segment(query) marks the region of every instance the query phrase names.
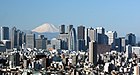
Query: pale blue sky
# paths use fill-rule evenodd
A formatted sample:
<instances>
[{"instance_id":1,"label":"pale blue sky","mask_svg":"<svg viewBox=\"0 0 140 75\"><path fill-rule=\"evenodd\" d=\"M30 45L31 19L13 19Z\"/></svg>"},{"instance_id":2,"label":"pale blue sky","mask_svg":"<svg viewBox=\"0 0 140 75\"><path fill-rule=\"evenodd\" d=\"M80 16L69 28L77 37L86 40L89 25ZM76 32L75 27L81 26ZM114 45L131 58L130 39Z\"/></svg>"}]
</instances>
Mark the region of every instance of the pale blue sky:
<instances>
[{"instance_id":1,"label":"pale blue sky","mask_svg":"<svg viewBox=\"0 0 140 75\"><path fill-rule=\"evenodd\" d=\"M138 37L140 34L140 0L0 0L0 26L6 26L11 27L15 26L20 29L23 30L28 29L26 30L31 30L40 25L46 22L51 23L58 26L58 25L65 24L67 25L72 24L76 27L76 26L81 25L81 24L86 26L87 27L94 27L101 26L105 28L107 30L111 30L116 31L120 34L118 35L124 35L127 33L132 32L136 34Z\"/></svg>"}]
</instances>

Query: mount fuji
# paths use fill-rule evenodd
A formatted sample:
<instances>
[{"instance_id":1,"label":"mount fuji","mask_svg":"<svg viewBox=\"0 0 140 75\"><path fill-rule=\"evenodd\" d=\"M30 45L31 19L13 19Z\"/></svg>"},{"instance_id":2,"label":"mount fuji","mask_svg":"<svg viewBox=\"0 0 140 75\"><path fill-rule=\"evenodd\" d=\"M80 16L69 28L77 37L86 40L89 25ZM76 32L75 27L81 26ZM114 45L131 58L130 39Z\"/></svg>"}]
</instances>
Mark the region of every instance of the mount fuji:
<instances>
[{"instance_id":1,"label":"mount fuji","mask_svg":"<svg viewBox=\"0 0 140 75\"><path fill-rule=\"evenodd\" d=\"M44 24L40 25L42 26L36 27L36 28L31 31L33 32L42 33L47 32L52 33L59 32L59 29L52 24L46 23Z\"/></svg>"},{"instance_id":2,"label":"mount fuji","mask_svg":"<svg viewBox=\"0 0 140 75\"><path fill-rule=\"evenodd\" d=\"M46 23L44 24L40 25L42 26L37 27L31 31L35 34L36 34L36 38L37 36L38 35L43 35L49 39L56 38L57 38L59 33L59 29L52 24Z\"/></svg>"}]
</instances>

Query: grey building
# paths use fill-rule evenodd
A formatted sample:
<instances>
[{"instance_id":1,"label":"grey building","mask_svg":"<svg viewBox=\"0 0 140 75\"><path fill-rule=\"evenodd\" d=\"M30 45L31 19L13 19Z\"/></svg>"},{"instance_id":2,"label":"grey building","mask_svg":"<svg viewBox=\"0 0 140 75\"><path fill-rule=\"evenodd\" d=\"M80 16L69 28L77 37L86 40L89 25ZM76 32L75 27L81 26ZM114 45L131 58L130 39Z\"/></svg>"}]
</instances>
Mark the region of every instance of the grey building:
<instances>
[{"instance_id":1,"label":"grey building","mask_svg":"<svg viewBox=\"0 0 140 75\"><path fill-rule=\"evenodd\" d=\"M90 62L95 65L97 64L97 45L96 41L91 40L93 41L89 42L89 62Z\"/></svg>"},{"instance_id":2,"label":"grey building","mask_svg":"<svg viewBox=\"0 0 140 75\"><path fill-rule=\"evenodd\" d=\"M98 40L98 44L108 44L108 38L106 34L105 36L105 29L102 27L97 27L96 30L97 28Z\"/></svg>"},{"instance_id":3,"label":"grey building","mask_svg":"<svg viewBox=\"0 0 140 75\"><path fill-rule=\"evenodd\" d=\"M55 38L54 37L51 41L51 44L53 48L57 50L60 49L61 49L61 40L59 40Z\"/></svg>"},{"instance_id":4,"label":"grey building","mask_svg":"<svg viewBox=\"0 0 140 75\"><path fill-rule=\"evenodd\" d=\"M85 39L85 27L83 26L78 26L77 29L77 38L80 39Z\"/></svg>"},{"instance_id":5,"label":"grey building","mask_svg":"<svg viewBox=\"0 0 140 75\"><path fill-rule=\"evenodd\" d=\"M1 27L1 40L9 40L9 27Z\"/></svg>"},{"instance_id":6,"label":"grey building","mask_svg":"<svg viewBox=\"0 0 140 75\"><path fill-rule=\"evenodd\" d=\"M4 40L2 41L6 48L7 49L11 49L11 41L9 40Z\"/></svg>"},{"instance_id":7,"label":"grey building","mask_svg":"<svg viewBox=\"0 0 140 75\"><path fill-rule=\"evenodd\" d=\"M27 48L31 48L31 49L35 48L35 34L26 34L26 46Z\"/></svg>"},{"instance_id":8,"label":"grey building","mask_svg":"<svg viewBox=\"0 0 140 75\"><path fill-rule=\"evenodd\" d=\"M77 41L78 46L77 46L79 51L85 51L86 50L85 45L85 40L83 39L78 39L78 43Z\"/></svg>"},{"instance_id":9,"label":"grey building","mask_svg":"<svg viewBox=\"0 0 140 75\"><path fill-rule=\"evenodd\" d=\"M89 48L89 42L94 41L98 42L98 39L97 30L93 28L87 28L87 48Z\"/></svg>"},{"instance_id":10,"label":"grey building","mask_svg":"<svg viewBox=\"0 0 140 75\"><path fill-rule=\"evenodd\" d=\"M60 34L65 34L65 25L61 25L60 27L59 25L59 30Z\"/></svg>"},{"instance_id":11,"label":"grey building","mask_svg":"<svg viewBox=\"0 0 140 75\"><path fill-rule=\"evenodd\" d=\"M16 48L17 46L17 31L16 27L13 27L11 31L11 48Z\"/></svg>"},{"instance_id":12,"label":"grey building","mask_svg":"<svg viewBox=\"0 0 140 75\"><path fill-rule=\"evenodd\" d=\"M59 34L58 39L60 39L62 42L61 47L63 48L61 49L68 50L68 42L69 34L67 33L63 34Z\"/></svg>"},{"instance_id":13,"label":"grey building","mask_svg":"<svg viewBox=\"0 0 140 75\"><path fill-rule=\"evenodd\" d=\"M85 27L83 26L78 26L77 29L77 49L81 51L85 51L86 47L85 49Z\"/></svg>"},{"instance_id":14,"label":"grey building","mask_svg":"<svg viewBox=\"0 0 140 75\"><path fill-rule=\"evenodd\" d=\"M6 52L6 48L2 41L0 41L0 52Z\"/></svg>"},{"instance_id":15,"label":"grey building","mask_svg":"<svg viewBox=\"0 0 140 75\"><path fill-rule=\"evenodd\" d=\"M126 41L125 37L120 37L121 39L121 41L122 49L120 50L125 51L126 47Z\"/></svg>"},{"instance_id":16,"label":"grey building","mask_svg":"<svg viewBox=\"0 0 140 75\"><path fill-rule=\"evenodd\" d=\"M76 32L74 28L72 28L69 34L68 45L68 49L71 50L77 51L77 45L76 36Z\"/></svg>"},{"instance_id":17,"label":"grey building","mask_svg":"<svg viewBox=\"0 0 140 75\"><path fill-rule=\"evenodd\" d=\"M67 33L69 33L73 27L73 25L69 25L68 27L67 25Z\"/></svg>"},{"instance_id":18,"label":"grey building","mask_svg":"<svg viewBox=\"0 0 140 75\"><path fill-rule=\"evenodd\" d=\"M122 52L122 42L121 38L116 38L115 41L115 45L114 49L118 52Z\"/></svg>"},{"instance_id":19,"label":"grey building","mask_svg":"<svg viewBox=\"0 0 140 75\"><path fill-rule=\"evenodd\" d=\"M135 46L136 44L136 38L135 34L131 33L130 33L126 35L127 45L129 44L130 45Z\"/></svg>"},{"instance_id":20,"label":"grey building","mask_svg":"<svg viewBox=\"0 0 140 75\"><path fill-rule=\"evenodd\" d=\"M36 39L36 48L39 49L46 49L46 40L44 39Z\"/></svg>"}]
</instances>

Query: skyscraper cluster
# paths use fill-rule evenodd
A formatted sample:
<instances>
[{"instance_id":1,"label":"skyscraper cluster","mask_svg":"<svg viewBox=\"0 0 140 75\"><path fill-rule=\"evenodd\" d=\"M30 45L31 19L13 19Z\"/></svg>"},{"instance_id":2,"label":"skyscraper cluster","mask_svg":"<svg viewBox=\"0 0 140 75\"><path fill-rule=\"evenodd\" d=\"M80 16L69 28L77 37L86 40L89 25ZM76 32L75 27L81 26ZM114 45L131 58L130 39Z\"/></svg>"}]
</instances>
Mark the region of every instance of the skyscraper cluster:
<instances>
[{"instance_id":1,"label":"skyscraper cluster","mask_svg":"<svg viewBox=\"0 0 140 75\"><path fill-rule=\"evenodd\" d=\"M37 34L32 32L30 33L25 33L15 27L11 29L8 28L10 27L1 27L1 32L0 51L1 53L0 58L1 56L0 61L3 60L0 64L1 71L0 74L16 74L22 75L33 74L37 72L39 72L39 74L61 74L59 75L66 74L70 75L94 74L98 75L99 74L137 74L137 71L140 67L136 64L140 63L138 60L140 59L140 47L137 46L136 42L136 38L135 34L129 32L126 36L120 37L119 38L116 31L105 31L105 28L101 27L92 28L94 27L86 28L85 26L81 25L76 28L72 25L60 25L59 28L59 33L57 37L51 39L47 39L48 35L47 37L42 34ZM7 73L5 71L6 68Z\"/></svg>"}]
</instances>

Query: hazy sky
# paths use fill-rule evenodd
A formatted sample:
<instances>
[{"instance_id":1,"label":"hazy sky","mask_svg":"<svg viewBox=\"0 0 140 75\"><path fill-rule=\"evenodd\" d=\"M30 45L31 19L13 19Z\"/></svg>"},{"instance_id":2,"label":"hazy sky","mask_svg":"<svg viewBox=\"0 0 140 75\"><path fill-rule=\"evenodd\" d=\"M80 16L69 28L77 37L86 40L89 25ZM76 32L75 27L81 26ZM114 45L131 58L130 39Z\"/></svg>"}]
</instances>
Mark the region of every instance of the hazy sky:
<instances>
[{"instance_id":1,"label":"hazy sky","mask_svg":"<svg viewBox=\"0 0 140 75\"><path fill-rule=\"evenodd\" d=\"M20 29L23 30L28 29L26 30L31 30L40 25L47 22L56 25L67 24L65 25L73 24L75 27L79 25L84 25L87 27L94 27L101 26L105 28L107 30L111 30L116 31L120 34L118 35L123 35L127 33L132 32L136 34L138 37L140 34L140 0L0 0L0 26L6 26L11 27L15 26Z\"/></svg>"}]
</instances>

